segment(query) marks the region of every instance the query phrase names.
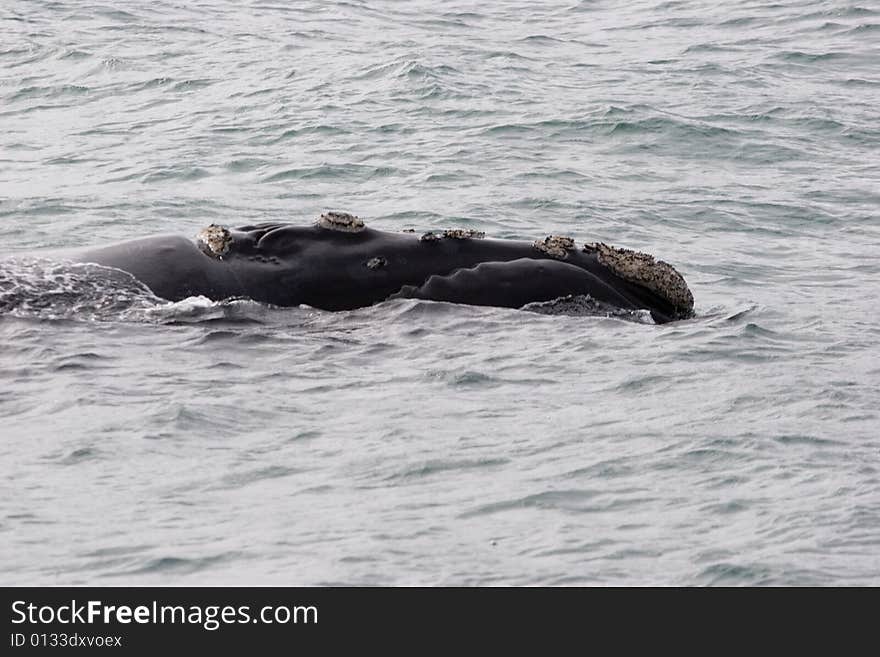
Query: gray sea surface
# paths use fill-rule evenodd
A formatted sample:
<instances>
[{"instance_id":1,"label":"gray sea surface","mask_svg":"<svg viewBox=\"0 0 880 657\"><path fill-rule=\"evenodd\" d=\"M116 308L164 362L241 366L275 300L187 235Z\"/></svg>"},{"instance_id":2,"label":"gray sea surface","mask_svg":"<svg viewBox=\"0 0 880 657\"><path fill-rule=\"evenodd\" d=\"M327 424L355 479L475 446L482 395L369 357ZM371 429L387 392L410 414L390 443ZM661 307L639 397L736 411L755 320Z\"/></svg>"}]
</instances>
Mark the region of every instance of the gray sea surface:
<instances>
[{"instance_id":1,"label":"gray sea surface","mask_svg":"<svg viewBox=\"0 0 880 657\"><path fill-rule=\"evenodd\" d=\"M0 253L15 256L0 263L0 569L1 584L566 585L879 585L880 565L880 7L876 0L748 2L469 1L179 2L4 0L0 6ZM352 211L382 230L474 228L495 237L534 239L553 233L647 251L677 266L694 290L697 317L663 326L624 318L563 316L407 300L339 313L198 298L168 304L123 274L110 283L90 266L65 267L42 256L50 248L95 245L160 233L194 234L209 223L310 222L324 210Z\"/></svg>"}]
</instances>

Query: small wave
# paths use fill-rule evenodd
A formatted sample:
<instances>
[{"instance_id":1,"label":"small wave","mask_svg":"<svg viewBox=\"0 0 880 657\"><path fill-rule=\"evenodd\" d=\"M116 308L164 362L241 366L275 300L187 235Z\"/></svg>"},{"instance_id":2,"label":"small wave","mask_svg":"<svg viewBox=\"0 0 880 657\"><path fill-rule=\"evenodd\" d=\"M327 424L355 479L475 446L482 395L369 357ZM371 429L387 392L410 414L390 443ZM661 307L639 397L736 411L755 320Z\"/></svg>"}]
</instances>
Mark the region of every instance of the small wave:
<instances>
[{"instance_id":1,"label":"small wave","mask_svg":"<svg viewBox=\"0 0 880 657\"><path fill-rule=\"evenodd\" d=\"M542 34L526 36L518 40L519 42L531 44L545 45L552 46L560 44L565 44L566 40Z\"/></svg>"},{"instance_id":2,"label":"small wave","mask_svg":"<svg viewBox=\"0 0 880 657\"><path fill-rule=\"evenodd\" d=\"M385 177L400 173L399 171L391 167L374 167L352 164L341 164L339 165L326 165L289 169L275 173L263 178L263 182L271 183L292 180L335 180L364 181L379 177Z\"/></svg>"},{"instance_id":3,"label":"small wave","mask_svg":"<svg viewBox=\"0 0 880 657\"><path fill-rule=\"evenodd\" d=\"M594 498L601 496L601 492L594 490L572 489L568 490L550 490L518 498L490 503L465 511L458 516L463 519L474 517L491 515L501 512L516 511L529 508L536 509L546 509L569 512L587 512L600 510L609 504L607 502L597 503Z\"/></svg>"},{"instance_id":4,"label":"small wave","mask_svg":"<svg viewBox=\"0 0 880 657\"><path fill-rule=\"evenodd\" d=\"M685 48L684 53L686 54L709 53L722 53L735 52L739 49L730 46L713 43L699 43Z\"/></svg>"},{"instance_id":5,"label":"small wave","mask_svg":"<svg viewBox=\"0 0 880 657\"><path fill-rule=\"evenodd\" d=\"M230 160L224 163L224 168L229 171L234 172L246 172L263 169L265 167L271 165L272 161L256 157L244 157Z\"/></svg>"},{"instance_id":6,"label":"small wave","mask_svg":"<svg viewBox=\"0 0 880 657\"><path fill-rule=\"evenodd\" d=\"M195 79L191 80L185 80L177 83L172 87L172 91L185 91L183 92L195 91L209 86L215 83L215 80L205 79Z\"/></svg>"},{"instance_id":7,"label":"small wave","mask_svg":"<svg viewBox=\"0 0 880 657\"><path fill-rule=\"evenodd\" d=\"M114 21L130 23L141 20L135 15L123 10L106 8L99 8L94 11L97 15Z\"/></svg>"},{"instance_id":8,"label":"small wave","mask_svg":"<svg viewBox=\"0 0 880 657\"><path fill-rule=\"evenodd\" d=\"M784 61L798 63L812 63L842 59L848 56L844 53L831 52L823 53L811 53L800 51L785 51L773 56L776 58Z\"/></svg>"},{"instance_id":9,"label":"small wave","mask_svg":"<svg viewBox=\"0 0 880 657\"><path fill-rule=\"evenodd\" d=\"M459 70L447 65L440 65L434 66L422 63L416 60L408 59L396 59L389 62L384 62L368 66L352 77L356 80L369 80L387 77L420 81L438 80L445 76L461 74Z\"/></svg>"},{"instance_id":10,"label":"small wave","mask_svg":"<svg viewBox=\"0 0 880 657\"><path fill-rule=\"evenodd\" d=\"M503 124L499 125L493 126L484 130L483 134L490 135L521 135L534 132L536 130L532 126L523 124Z\"/></svg>"},{"instance_id":11,"label":"small wave","mask_svg":"<svg viewBox=\"0 0 880 657\"><path fill-rule=\"evenodd\" d=\"M79 85L64 84L63 85L43 87L31 86L20 89L6 99L8 103L12 103L23 100L42 99L51 99L74 96L79 96L90 92L91 88Z\"/></svg>"},{"instance_id":12,"label":"small wave","mask_svg":"<svg viewBox=\"0 0 880 657\"><path fill-rule=\"evenodd\" d=\"M697 575L697 580L710 586L759 585L771 583L771 579L774 575L774 570L768 566L760 564L740 564L724 561L709 566ZM810 582L796 581L788 584L807 584Z\"/></svg>"},{"instance_id":13,"label":"small wave","mask_svg":"<svg viewBox=\"0 0 880 657\"><path fill-rule=\"evenodd\" d=\"M91 352L84 352L62 357L53 365L53 370L57 372L68 371L89 371L107 366L104 361L108 360L104 356Z\"/></svg>"},{"instance_id":14,"label":"small wave","mask_svg":"<svg viewBox=\"0 0 880 657\"><path fill-rule=\"evenodd\" d=\"M462 371L457 371L451 372L444 371L428 372L429 378L438 378L446 381L449 386L456 388L477 388L496 387L501 385L501 381L492 376L483 373L470 370Z\"/></svg>"},{"instance_id":15,"label":"small wave","mask_svg":"<svg viewBox=\"0 0 880 657\"><path fill-rule=\"evenodd\" d=\"M510 459L504 458L483 458L479 459L431 459L412 465L407 466L398 471L393 473L386 477L386 481L411 480L421 479L433 475L451 472L459 472L473 469L487 471L508 464Z\"/></svg>"},{"instance_id":16,"label":"small wave","mask_svg":"<svg viewBox=\"0 0 880 657\"><path fill-rule=\"evenodd\" d=\"M232 552L215 555L200 557L183 557L171 556L159 557L143 561L129 569L105 574L108 576L124 576L154 574L163 576L168 574L181 575L190 574L225 563L233 561L240 557L240 553Z\"/></svg>"},{"instance_id":17,"label":"small wave","mask_svg":"<svg viewBox=\"0 0 880 657\"><path fill-rule=\"evenodd\" d=\"M320 124L309 125L298 128L290 128L285 131L269 144L274 144L289 139L299 137L305 135L319 135L323 137L327 137L350 134L350 131L340 126L336 126Z\"/></svg>"},{"instance_id":18,"label":"small wave","mask_svg":"<svg viewBox=\"0 0 880 657\"><path fill-rule=\"evenodd\" d=\"M211 175L209 171L199 167L187 166L177 166L179 167L159 168L143 176L142 182L149 184L171 180L176 181L192 181L207 177Z\"/></svg>"},{"instance_id":19,"label":"small wave","mask_svg":"<svg viewBox=\"0 0 880 657\"><path fill-rule=\"evenodd\" d=\"M58 458L56 462L60 465L68 466L75 465L83 462L97 460L101 458L101 453L99 449L88 447L84 447L76 449L60 458Z\"/></svg>"},{"instance_id":20,"label":"small wave","mask_svg":"<svg viewBox=\"0 0 880 657\"><path fill-rule=\"evenodd\" d=\"M233 473L223 476L217 484L206 490L231 490L241 488L251 484L271 479L285 478L302 472L303 470L295 468L278 465L273 465L256 469Z\"/></svg>"},{"instance_id":21,"label":"small wave","mask_svg":"<svg viewBox=\"0 0 880 657\"><path fill-rule=\"evenodd\" d=\"M864 24L861 24L844 32L844 34L855 35L868 34L872 34L877 33L880 29L880 23L868 23Z\"/></svg>"},{"instance_id":22,"label":"small wave","mask_svg":"<svg viewBox=\"0 0 880 657\"><path fill-rule=\"evenodd\" d=\"M59 55L58 59L75 59L73 60L86 59L91 57L94 55L92 53L75 48L71 48L66 50L63 54Z\"/></svg>"},{"instance_id":23,"label":"small wave","mask_svg":"<svg viewBox=\"0 0 880 657\"><path fill-rule=\"evenodd\" d=\"M736 131L721 127L661 117L650 117L642 119L629 121L618 121L608 126L608 134L614 135L645 134L667 134L685 139L703 138L719 136L736 136Z\"/></svg>"}]
</instances>

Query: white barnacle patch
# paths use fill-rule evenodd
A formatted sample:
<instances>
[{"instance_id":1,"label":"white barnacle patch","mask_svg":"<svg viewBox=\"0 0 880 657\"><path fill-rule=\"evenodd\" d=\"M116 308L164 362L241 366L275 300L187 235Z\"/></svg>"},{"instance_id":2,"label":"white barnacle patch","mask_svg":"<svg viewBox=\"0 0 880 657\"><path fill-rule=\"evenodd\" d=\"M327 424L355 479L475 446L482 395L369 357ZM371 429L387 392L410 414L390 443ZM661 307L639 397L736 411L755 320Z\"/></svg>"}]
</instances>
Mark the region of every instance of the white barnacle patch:
<instances>
[{"instance_id":1,"label":"white barnacle patch","mask_svg":"<svg viewBox=\"0 0 880 657\"><path fill-rule=\"evenodd\" d=\"M214 224L213 223L199 232L197 236L197 243L200 249L208 255L220 259L228 252L232 241L232 236L230 232L227 228Z\"/></svg>"},{"instance_id":2,"label":"white barnacle patch","mask_svg":"<svg viewBox=\"0 0 880 657\"><path fill-rule=\"evenodd\" d=\"M642 286L662 297L674 306L685 317L693 314L694 301L693 296L681 274L668 263L656 259L649 254L611 246L599 242L584 245L584 251L588 253L596 253L599 262L624 279Z\"/></svg>"},{"instance_id":3,"label":"white barnacle patch","mask_svg":"<svg viewBox=\"0 0 880 657\"><path fill-rule=\"evenodd\" d=\"M442 235L444 238L464 240L473 238L477 239L481 239L485 237L485 233L484 232L471 229L448 229L443 231Z\"/></svg>"},{"instance_id":4,"label":"white barnacle patch","mask_svg":"<svg viewBox=\"0 0 880 657\"><path fill-rule=\"evenodd\" d=\"M440 240L442 236L430 231L423 234L419 237L419 242L436 242Z\"/></svg>"},{"instance_id":5,"label":"white barnacle patch","mask_svg":"<svg viewBox=\"0 0 880 657\"><path fill-rule=\"evenodd\" d=\"M573 239L569 237L550 235L541 240L534 241L534 247L541 252L558 259L565 259L568 254L568 250L574 248L575 244Z\"/></svg>"},{"instance_id":6,"label":"white barnacle patch","mask_svg":"<svg viewBox=\"0 0 880 657\"><path fill-rule=\"evenodd\" d=\"M388 263L387 259L381 256L370 258L365 264L366 267L372 270L377 270L385 267Z\"/></svg>"},{"instance_id":7,"label":"white barnacle patch","mask_svg":"<svg viewBox=\"0 0 880 657\"><path fill-rule=\"evenodd\" d=\"M347 213L333 212L328 212L321 215L316 223L321 227L330 230L355 233L361 232L366 229L364 222L358 217Z\"/></svg>"}]
</instances>

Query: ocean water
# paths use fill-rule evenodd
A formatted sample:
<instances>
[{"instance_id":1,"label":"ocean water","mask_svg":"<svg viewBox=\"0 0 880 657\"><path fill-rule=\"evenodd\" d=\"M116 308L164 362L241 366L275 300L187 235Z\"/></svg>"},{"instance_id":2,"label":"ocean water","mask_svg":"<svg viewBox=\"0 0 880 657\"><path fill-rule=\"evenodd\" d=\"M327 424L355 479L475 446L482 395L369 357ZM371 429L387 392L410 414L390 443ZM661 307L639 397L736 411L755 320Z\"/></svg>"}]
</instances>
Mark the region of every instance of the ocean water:
<instances>
[{"instance_id":1,"label":"ocean water","mask_svg":"<svg viewBox=\"0 0 880 657\"><path fill-rule=\"evenodd\" d=\"M2 584L568 585L879 585L880 573L880 8L876 1L687 2L521 1L176 2L4 0L0 9L0 253L15 256L0 263L0 578ZM501 237L531 239L554 233L648 251L678 267L696 298L696 318L663 326L617 318L561 316L407 300L341 313L196 298L168 304L124 276L116 282L45 259L40 252L170 232L192 235L209 223L308 222L327 209L350 211L382 229L470 227Z\"/></svg>"}]
</instances>

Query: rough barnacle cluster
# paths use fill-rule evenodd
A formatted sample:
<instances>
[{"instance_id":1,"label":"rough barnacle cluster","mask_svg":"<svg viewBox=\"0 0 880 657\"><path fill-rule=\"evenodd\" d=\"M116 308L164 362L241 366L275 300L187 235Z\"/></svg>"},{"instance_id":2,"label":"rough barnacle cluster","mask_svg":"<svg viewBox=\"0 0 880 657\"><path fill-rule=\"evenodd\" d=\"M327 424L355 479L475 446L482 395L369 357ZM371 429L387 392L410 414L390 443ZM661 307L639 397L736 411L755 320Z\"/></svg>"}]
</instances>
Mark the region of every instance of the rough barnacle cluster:
<instances>
[{"instance_id":1,"label":"rough barnacle cluster","mask_svg":"<svg viewBox=\"0 0 880 657\"><path fill-rule=\"evenodd\" d=\"M423 234L419 237L419 242L435 242L440 240L442 236L430 231Z\"/></svg>"},{"instance_id":2,"label":"rough barnacle cluster","mask_svg":"<svg viewBox=\"0 0 880 657\"><path fill-rule=\"evenodd\" d=\"M444 238L457 239L468 239L473 238L480 239L486 237L484 232L471 229L448 229L443 231L442 235Z\"/></svg>"},{"instance_id":3,"label":"rough barnacle cluster","mask_svg":"<svg viewBox=\"0 0 880 657\"><path fill-rule=\"evenodd\" d=\"M317 225L326 229L344 232L350 232L355 233L364 231L366 228L364 222L358 217L347 213L335 212L328 212L321 215L317 221Z\"/></svg>"},{"instance_id":4,"label":"rough barnacle cluster","mask_svg":"<svg viewBox=\"0 0 880 657\"><path fill-rule=\"evenodd\" d=\"M232 242L232 236L230 232L227 228L215 224L211 224L202 230L197 234L197 243L201 250L207 254L220 259L227 253Z\"/></svg>"},{"instance_id":5,"label":"rough barnacle cluster","mask_svg":"<svg viewBox=\"0 0 880 657\"><path fill-rule=\"evenodd\" d=\"M562 259L567 258L568 250L574 248L575 244L573 239L569 237L550 235L541 240L534 241L534 247L538 250L554 258Z\"/></svg>"},{"instance_id":6,"label":"rough barnacle cluster","mask_svg":"<svg viewBox=\"0 0 880 657\"><path fill-rule=\"evenodd\" d=\"M372 270L377 270L382 268L387 265L387 259L381 256L370 258L365 264L366 267Z\"/></svg>"},{"instance_id":7,"label":"rough barnacle cluster","mask_svg":"<svg viewBox=\"0 0 880 657\"><path fill-rule=\"evenodd\" d=\"M694 301L693 296L681 274L668 263L655 259L649 254L611 246L598 242L584 245L584 251L597 254L599 262L624 279L642 286L648 289L669 301L684 317L693 314Z\"/></svg>"}]
</instances>

